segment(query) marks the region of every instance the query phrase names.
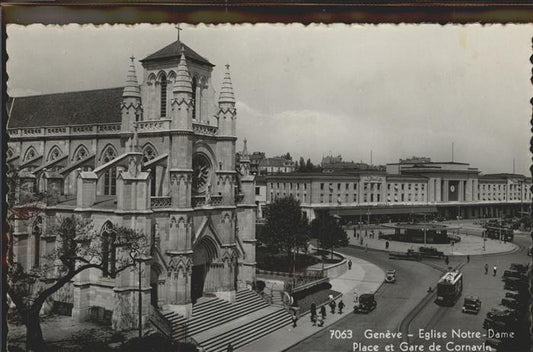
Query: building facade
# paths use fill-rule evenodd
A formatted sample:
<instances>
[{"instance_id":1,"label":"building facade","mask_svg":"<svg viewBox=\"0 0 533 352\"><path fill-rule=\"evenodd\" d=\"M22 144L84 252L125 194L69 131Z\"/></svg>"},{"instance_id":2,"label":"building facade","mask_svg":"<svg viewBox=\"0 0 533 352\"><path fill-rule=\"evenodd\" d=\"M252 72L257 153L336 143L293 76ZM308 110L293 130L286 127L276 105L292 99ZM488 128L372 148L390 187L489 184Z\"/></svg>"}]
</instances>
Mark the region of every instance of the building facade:
<instances>
[{"instance_id":1,"label":"building facade","mask_svg":"<svg viewBox=\"0 0 533 352\"><path fill-rule=\"evenodd\" d=\"M53 238L42 238L47 220L58 215L78 214L92 219L94 226L105 235L114 225L137 229L147 236L151 247L151 258L143 265L142 288L144 310L151 304L154 308L175 311L187 317L191 314L192 304L206 292L232 302L237 290L255 279L255 193L254 178L244 166L236 170L236 111L234 94L228 64L217 101L210 76L215 66L183 43L176 41L140 61L143 67L143 81L139 85L132 57L124 87L78 92L12 98L9 104L8 142L7 162L16 180L9 189L15 206L23 204L25 193L40 192L47 194L47 204L43 216L31 222L16 221L12 234L15 239L14 259L27 268L38 265L47 252L56 246ZM52 299L72 304L72 316L78 320L87 320L96 309L110 318L115 329L126 329L136 326L137 307L136 294L137 281L134 274L127 271L114 275L91 269L83 272ZM111 262L117 253L112 245L101 255Z\"/></svg>"},{"instance_id":2,"label":"building facade","mask_svg":"<svg viewBox=\"0 0 533 352\"><path fill-rule=\"evenodd\" d=\"M357 219L377 216L384 219L403 214L427 213L450 219L465 218L497 217L504 215L520 215L527 211L532 198L531 187L531 178L514 174L499 174L481 175L478 170L465 163L449 162L432 162L423 157L422 161L411 159L387 165L386 171L372 170L363 170L347 173L297 173L281 175L270 175L265 177L266 204L279 197L293 196L300 201L309 218L313 219L318 211L327 211L343 217Z\"/></svg>"}]
</instances>

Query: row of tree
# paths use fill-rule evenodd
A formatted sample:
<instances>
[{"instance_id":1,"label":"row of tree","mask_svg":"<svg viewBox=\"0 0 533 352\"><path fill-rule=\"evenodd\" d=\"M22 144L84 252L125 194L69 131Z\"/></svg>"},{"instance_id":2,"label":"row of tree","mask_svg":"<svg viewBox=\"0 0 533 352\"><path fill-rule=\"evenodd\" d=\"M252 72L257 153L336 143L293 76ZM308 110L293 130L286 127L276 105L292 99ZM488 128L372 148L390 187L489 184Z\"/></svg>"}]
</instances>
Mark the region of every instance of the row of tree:
<instances>
[{"instance_id":1,"label":"row of tree","mask_svg":"<svg viewBox=\"0 0 533 352\"><path fill-rule=\"evenodd\" d=\"M280 253L285 253L289 258L293 257L294 252L299 251L306 251L310 239L314 239L318 240L319 246L324 249L332 250L337 247L348 246L348 236L342 228L337 220L327 212L322 212L318 213L316 218L309 222L307 217L300 207L300 202L290 195L289 197L279 198L266 206L265 213L266 222L262 231L258 232L257 239L260 243Z\"/></svg>"}]
</instances>

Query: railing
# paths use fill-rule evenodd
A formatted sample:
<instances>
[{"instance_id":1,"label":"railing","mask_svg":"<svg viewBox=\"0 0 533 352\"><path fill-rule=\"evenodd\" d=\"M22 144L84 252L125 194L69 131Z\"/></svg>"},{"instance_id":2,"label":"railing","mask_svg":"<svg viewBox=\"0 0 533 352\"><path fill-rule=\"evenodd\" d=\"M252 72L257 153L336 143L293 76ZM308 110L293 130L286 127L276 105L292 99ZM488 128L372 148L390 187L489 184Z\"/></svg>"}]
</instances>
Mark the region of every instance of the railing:
<instances>
[{"instance_id":1,"label":"railing","mask_svg":"<svg viewBox=\"0 0 533 352\"><path fill-rule=\"evenodd\" d=\"M171 207L171 198L169 197L151 197L151 208L167 208Z\"/></svg>"},{"instance_id":2,"label":"railing","mask_svg":"<svg viewBox=\"0 0 533 352\"><path fill-rule=\"evenodd\" d=\"M193 129L194 133L204 135L215 135L219 127L210 125L197 123L193 123Z\"/></svg>"},{"instance_id":3,"label":"railing","mask_svg":"<svg viewBox=\"0 0 533 352\"><path fill-rule=\"evenodd\" d=\"M222 195L214 195L212 196L211 197L211 205L215 206L223 204L222 203L222 199L223 199Z\"/></svg>"},{"instance_id":4,"label":"railing","mask_svg":"<svg viewBox=\"0 0 533 352\"><path fill-rule=\"evenodd\" d=\"M166 120L152 120L140 121L136 122L137 131L140 132L159 131L164 130L168 130L170 126L170 120L164 119Z\"/></svg>"},{"instance_id":5,"label":"railing","mask_svg":"<svg viewBox=\"0 0 533 352\"><path fill-rule=\"evenodd\" d=\"M33 137L56 136L82 135L87 134L114 134L120 132L121 128L121 123L101 123L103 124L87 125L63 126L31 127L23 128L9 128L8 131L10 137Z\"/></svg>"},{"instance_id":6,"label":"railing","mask_svg":"<svg viewBox=\"0 0 533 352\"><path fill-rule=\"evenodd\" d=\"M191 200L192 206L193 208L205 206L206 204L206 197L202 195L203 196L193 196Z\"/></svg>"},{"instance_id":7,"label":"railing","mask_svg":"<svg viewBox=\"0 0 533 352\"><path fill-rule=\"evenodd\" d=\"M170 323L164 316L160 311L150 304L149 319L150 323L160 332L168 339L172 339L172 328Z\"/></svg>"},{"instance_id":8,"label":"railing","mask_svg":"<svg viewBox=\"0 0 533 352\"><path fill-rule=\"evenodd\" d=\"M326 282L330 279L325 276L324 271L318 270L306 270L302 272L298 272L293 275L293 273L286 272L268 271L257 269L256 273L267 278L270 278L282 281L285 283L285 290L291 293L296 292L301 290L323 282Z\"/></svg>"}]
</instances>

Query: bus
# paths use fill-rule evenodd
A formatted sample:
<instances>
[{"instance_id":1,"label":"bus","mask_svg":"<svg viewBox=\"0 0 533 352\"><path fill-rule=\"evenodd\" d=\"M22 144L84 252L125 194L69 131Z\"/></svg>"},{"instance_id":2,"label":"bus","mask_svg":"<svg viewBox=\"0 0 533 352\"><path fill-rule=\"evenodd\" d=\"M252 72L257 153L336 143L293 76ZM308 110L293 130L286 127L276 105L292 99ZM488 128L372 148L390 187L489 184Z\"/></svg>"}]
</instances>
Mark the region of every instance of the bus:
<instances>
[{"instance_id":1,"label":"bus","mask_svg":"<svg viewBox=\"0 0 533 352\"><path fill-rule=\"evenodd\" d=\"M508 242L512 242L513 240L513 230L510 228L503 227L497 226L492 226L488 225L490 226L486 226L485 235L486 238L495 239L499 239Z\"/></svg>"},{"instance_id":2,"label":"bus","mask_svg":"<svg viewBox=\"0 0 533 352\"><path fill-rule=\"evenodd\" d=\"M435 303L442 305L448 305L453 306L462 293L463 285L463 276L461 272L455 271L450 271L443 275L441 279L437 282L437 295Z\"/></svg>"}]
</instances>

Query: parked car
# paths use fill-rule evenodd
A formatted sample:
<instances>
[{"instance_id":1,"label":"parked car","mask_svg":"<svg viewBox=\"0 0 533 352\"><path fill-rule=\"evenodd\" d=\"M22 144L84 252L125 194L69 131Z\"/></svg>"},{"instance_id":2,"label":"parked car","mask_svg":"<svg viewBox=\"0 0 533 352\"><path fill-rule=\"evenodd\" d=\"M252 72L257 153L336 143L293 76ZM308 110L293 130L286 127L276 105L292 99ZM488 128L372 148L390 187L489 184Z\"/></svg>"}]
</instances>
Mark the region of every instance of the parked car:
<instances>
[{"instance_id":1,"label":"parked car","mask_svg":"<svg viewBox=\"0 0 533 352\"><path fill-rule=\"evenodd\" d=\"M521 294L517 291L508 291L505 293L505 297L508 298L519 299L520 295Z\"/></svg>"},{"instance_id":2,"label":"parked car","mask_svg":"<svg viewBox=\"0 0 533 352\"><path fill-rule=\"evenodd\" d=\"M518 291L522 290L526 290L528 285L527 284L527 280L523 278L518 278L508 277L503 280L505 281L504 288L505 290Z\"/></svg>"},{"instance_id":3,"label":"parked car","mask_svg":"<svg viewBox=\"0 0 533 352\"><path fill-rule=\"evenodd\" d=\"M390 269L392 270L387 270L385 278L385 282L388 283L395 283L396 281L396 270Z\"/></svg>"},{"instance_id":4,"label":"parked car","mask_svg":"<svg viewBox=\"0 0 533 352\"><path fill-rule=\"evenodd\" d=\"M526 273L530 265L526 264L513 263L510 265L510 269L513 270L518 271L522 273Z\"/></svg>"},{"instance_id":5,"label":"parked car","mask_svg":"<svg viewBox=\"0 0 533 352\"><path fill-rule=\"evenodd\" d=\"M524 273L520 271L514 270L505 270L503 274L503 275L502 279L505 280L508 278L520 278L518 279L524 278L526 277Z\"/></svg>"},{"instance_id":6,"label":"parked car","mask_svg":"<svg viewBox=\"0 0 533 352\"><path fill-rule=\"evenodd\" d=\"M466 296L464 299L464 303L462 308L462 312L467 313L471 313L478 314L479 311L481 307L481 301L478 296Z\"/></svg>"},{"instance_id":7,"label":"parked car","mask_svg":"<svg viewBox=\"0 0 533 352\"><path fill-rule=\"evenodd\" d=\"M517 300L513 298L511 298L505 297L507 298L502 298L501 302L501 306L502 305L511 309L518 310L519 310L522 308L522 304Z\"/></svg>"},{"instance_id":8,"label":"parked car","mask_svg":"<svg viewBox=\"0 0 533 352\"><path fill-rule=\"evenodd\" d=\"M354 313L368 313L376 308L377 304L375 300L374 294L360 294L359 298L354 307Z\"/></svg>"}]
</instances>

